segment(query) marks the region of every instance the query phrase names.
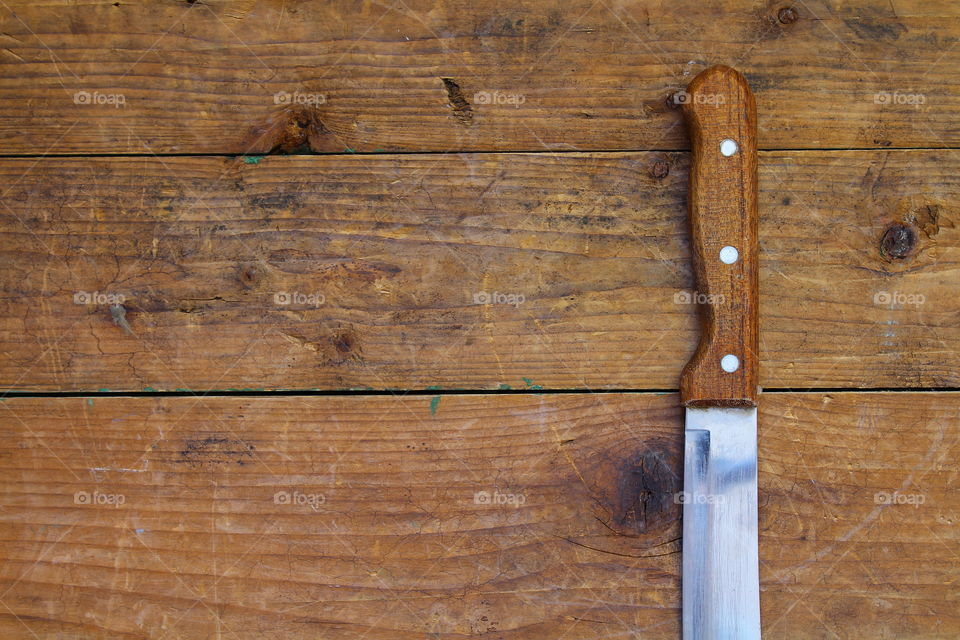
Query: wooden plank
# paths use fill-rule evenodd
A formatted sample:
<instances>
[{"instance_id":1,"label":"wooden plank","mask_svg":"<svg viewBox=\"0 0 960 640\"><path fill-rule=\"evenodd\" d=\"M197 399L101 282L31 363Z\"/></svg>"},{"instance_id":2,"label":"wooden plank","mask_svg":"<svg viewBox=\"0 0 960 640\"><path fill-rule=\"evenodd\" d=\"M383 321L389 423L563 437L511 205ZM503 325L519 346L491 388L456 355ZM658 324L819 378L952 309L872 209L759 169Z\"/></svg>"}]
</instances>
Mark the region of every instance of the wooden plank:
<instances>
[{"instance_id":1,"label":"wooden plank","mask_svg":"<svg viewBox=\"0 0 960 640\"><path fill-rule=\"evenodd\" d=\"M0 628L7 639L77 634L87 638L295 638L450 639L483 634L505 639L678 637L680 484L682 419L676 394L581 394L370 397L138 398L20 398L0 404L0 484L3 488ZM837 394L766 394L761 401L759 461L762 601L765 638L956 638L960 633L957 476L953 462L960 453L960 393L841 393Z\"/></svg>"},{"instance_id":2,"label":"wooden plank","mask_svg":"<svg viewBox=\"0 0 960 640\"><path fill-rule=\"evenodd\" d=\"M9 186L0 211L2 298L0 302L0 388L53 391L279 388L566 388L674 389L698 338L686 228L687 154L506 154L264 158L257 165L218 158L0 160L0 181ZM769 388L960 387L960 300L954 295L960 238L956 223L960 175L955 154L916 152L774 152L761 154L761 384ZM276 304L277 293L305 296L295 304ZM96 292L98 304L76 304L74 296Z\"/></svg>"},{"instance_id":3,"label":"wooden plank","mask_svg":"<svg viewBox=\"0 0 960 640\"><path fill-rule=\"evenodd\" d=\"M960 47L960 5L946 0L869 0L864 2L724 0L707 4L697 0L615 2L522 0L505 5L474 0L292 3L285 0L205 0L201 2L92 1L82 2L9 0L0 16L0 137L3 153L253 153L304 148L320 151L600 150L681 149L688 145L678 113L667 106L668 99L704 67L721 62L745 71L757 95L761 148L957 147L960 143Z\"/></svg>"}]
</instances>

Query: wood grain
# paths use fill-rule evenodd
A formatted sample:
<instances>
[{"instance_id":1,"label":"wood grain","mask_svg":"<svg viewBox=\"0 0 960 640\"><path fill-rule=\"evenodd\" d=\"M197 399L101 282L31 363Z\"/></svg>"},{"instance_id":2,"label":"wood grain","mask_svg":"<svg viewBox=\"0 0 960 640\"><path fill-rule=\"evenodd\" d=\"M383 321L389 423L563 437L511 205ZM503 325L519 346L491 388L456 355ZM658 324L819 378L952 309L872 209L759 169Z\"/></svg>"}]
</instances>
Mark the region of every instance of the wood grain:
<instances>
[{"instance_id":1,"label":"wood grain","mask_svg":"<svg viewBox=\"0 0 960 640\"><path fill-rule=\"evenodd\" d=\"M0 405L0 485L3 489L0 629L4 637L213 638L443 639L482 635L508 640L554 638L677 638L679 622L680 505L674 503L682 448L682 415L676 394L547 394L395 397L177 398L124 397L8 399ZM763 621L765 638L955 638L960 632L957 597L960 492L953 462L960 453L960 395L953 393L764 394L760 418L760 543Z\"/></svg>"},{"instance_id":2,"label":"wood grain","mask_svg":"<svg viewBox=\"0 0 960 640\"><path fill-rule=\"evenodd\" d=\"M701 334L696 351L684 368L680 382L680 395L685 406L755 406L758 393L759 353L758 315L759 261L757 193L756 105L749 86L739 71L723 66L715 66L700 73L689 85L683 107L692 142L688 203L692 268L697 291L704 298L695 300L701 315ZM739 367L731 372L720 367L722 359L730 356L737 358ZM737 252L734 263L721 262L721 251L730 247ZM733 143L733 148L725 156L721 149L723 143Z\"/></svg>"},{"instance_id":3,"label":"wood grain","mask_svg":"<svg viewBox=\"0 0 960 640\"><path fill-rule=\"evenodd\" d=\"M699 1L522 0L508 4L464 0L385 2L260 0L36 2L9 0L0 15L0 152L7 154L78 153L260 153L275 151L639 150L688 148L679 113L668 100L702 69L719 62L743 70L758 94L760 148L960 147L960 46L960 4L943 0L868 0L859 2L743 0Z\"/></svg>"},{"instance_id":4,"label":"wood grain","mask_svg":"<svg viewBox=\"0 0 960 640\"><path fill-rule=\"evenodd\" d=\"M456 394L12 397L6 392L365 389L674 389L699 336L685 215L690 147L676 96L698 72L717 63L742 69L757 98L760 157L760 384L777 388L960 388L960 298L956 297L960 160L948 147L960 147L960 4L943 0L775 1L519 0L508 5L476 1L96 0L85 2L11 0L0 7L0 550L0 638L378 640L677 638L679 633L681 406L673 393ZM761 597L765 638L960 638L957 460L960 450L958 393L810 393L762 394L759 438Z\"/></svg>"},{"instance_id":5,"label":"wood grain","mask_svg":"<svg viewBox=\"0 0 960 640\"><path fill-rule=\"evenodd\" d=\"M0 159L0 182L8 186L0 211L0 388L43 391L364 388L674 388L698 338L685 211L687 154L630 154L490 154L264 158L255 164L218 158ZM958 272L960 161L955 153L919 152L774 152L760 154L761 384L767 388L960 387L960 302L954 291ZM100 294L99 304L74 304L80 292ZM274 295L300 294L299 303L276 304ZM105 295L125 295L122 307L113 309Z\"/></svg>"}]
</instances>

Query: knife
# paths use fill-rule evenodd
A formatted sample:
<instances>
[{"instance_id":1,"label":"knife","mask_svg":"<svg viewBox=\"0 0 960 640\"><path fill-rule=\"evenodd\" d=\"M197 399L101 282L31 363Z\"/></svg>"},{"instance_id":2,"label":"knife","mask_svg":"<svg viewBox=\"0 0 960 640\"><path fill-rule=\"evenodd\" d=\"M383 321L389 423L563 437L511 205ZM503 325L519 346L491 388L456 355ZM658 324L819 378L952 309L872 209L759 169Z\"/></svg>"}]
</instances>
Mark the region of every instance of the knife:
<instances>
[{"instance_id":1,"label":"knife","mask_svg":"<svg viewBox=\"0 0 960 640\"><path fill-rule=\"evenodd\" d=\"M756 111L754 98L744 77L732 68L714 65L697 75L688 87L682 107L693 144L688 199L692 261L700 304L701 334L698 347L681 375L680 390L685 416L682 582L682 620L684 640L745 640L760 639L757 480L758 321L758 269Z\"/></svg>"}]
</instances>

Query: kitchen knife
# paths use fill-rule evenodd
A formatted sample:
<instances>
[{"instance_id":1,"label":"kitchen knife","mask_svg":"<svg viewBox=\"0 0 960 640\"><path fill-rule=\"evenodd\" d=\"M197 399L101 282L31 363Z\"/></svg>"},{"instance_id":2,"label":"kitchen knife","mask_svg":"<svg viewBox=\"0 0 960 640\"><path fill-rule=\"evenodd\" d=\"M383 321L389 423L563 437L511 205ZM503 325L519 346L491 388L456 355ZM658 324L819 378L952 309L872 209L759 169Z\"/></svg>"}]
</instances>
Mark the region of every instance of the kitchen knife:
<instances>
[{"instance_id":1,"label":"kitchen knife","mask_svg":"<svg viewBox=\"0 0 960 640\"><path fill-rule=\"evenodd\" d=\"M744 77L727 66L714 66L698 74L689 85L681 105L693 143L688 198L692 258L701 318L701 336L697 350L684 369L680 385L682 403L686 407L683 510L682 613L684 640L740 640L760 638L757 507L758 281L756 112L754 98Z\"/></svg>"}]
</instances>

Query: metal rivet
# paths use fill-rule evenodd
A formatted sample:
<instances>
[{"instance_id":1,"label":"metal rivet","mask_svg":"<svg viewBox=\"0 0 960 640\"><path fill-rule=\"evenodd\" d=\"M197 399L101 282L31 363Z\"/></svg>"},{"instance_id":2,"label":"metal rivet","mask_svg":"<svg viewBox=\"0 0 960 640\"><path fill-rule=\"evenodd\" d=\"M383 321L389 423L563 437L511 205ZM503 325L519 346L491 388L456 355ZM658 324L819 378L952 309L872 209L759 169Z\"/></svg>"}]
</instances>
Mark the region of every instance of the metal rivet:
<instances>
[{"instance_id":1,"label":"metal rivet","mask_svg":"<svg viewBox=\"0 0 960 640\"><path fill-rule=\"evenodd\" d=\"M720 251L719 256L721 261L725 264L734 264L738 260L739 254L738 250L734 247L729 245L723 247Z\"/></svg>"},{"instance_id":2,"label":"metal rivet","mask_svg":"<svg viewBox=\"0 0 960 640\"><path fill-rule=\"evenodd\" d=\"M721 360L721 367L724 371L728 373L732 373L736 371L739 367L739 361L738 357L732 354L728 354L723 356Z\"/></svg>"},{"instance_id":3,"label":"metal rivet","mask_svg":"<svg viewBox=\"0 0 960 640\"><path fill-rule=\"evenodd\" d=\"M720 150L722 155L728 157L734 155L738 150L738 145L736 141L732 139L724 139L720 144Z\"/></svg>"}]
</instances>

